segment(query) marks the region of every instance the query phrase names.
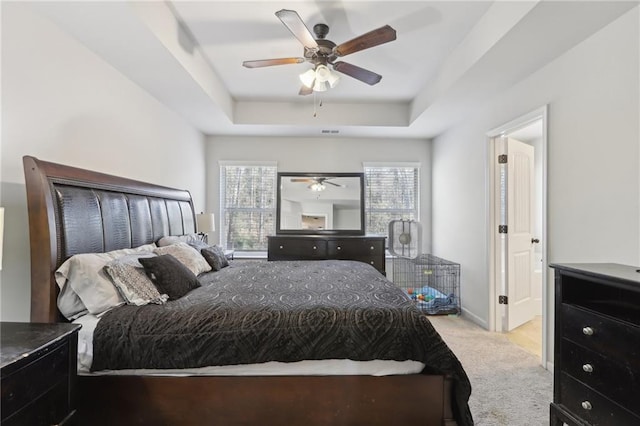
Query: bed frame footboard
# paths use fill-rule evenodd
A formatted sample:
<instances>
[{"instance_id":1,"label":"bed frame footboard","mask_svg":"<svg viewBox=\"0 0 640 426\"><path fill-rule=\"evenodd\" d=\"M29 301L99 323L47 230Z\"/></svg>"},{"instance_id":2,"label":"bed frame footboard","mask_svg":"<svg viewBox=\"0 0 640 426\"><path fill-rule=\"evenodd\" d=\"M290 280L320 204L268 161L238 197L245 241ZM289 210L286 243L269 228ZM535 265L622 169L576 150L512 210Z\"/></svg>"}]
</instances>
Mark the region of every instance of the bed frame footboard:
<instances>
[{"instance_id":1,"label":"bed frame footboard","mask_svg":"<svg viewBox=\"0 0 640 426\"><path fill-rule=\"evenodd\" d=\"M79 376L78 409L78 424L105 425L123 424L130 425L202 425L206 424L227 425L390 425L394 424L431 425L456 425L451 413L451 383L441 375L416 375L379 377L365 376L207 377L93 376Z\"/></svg>"}]
</instances>

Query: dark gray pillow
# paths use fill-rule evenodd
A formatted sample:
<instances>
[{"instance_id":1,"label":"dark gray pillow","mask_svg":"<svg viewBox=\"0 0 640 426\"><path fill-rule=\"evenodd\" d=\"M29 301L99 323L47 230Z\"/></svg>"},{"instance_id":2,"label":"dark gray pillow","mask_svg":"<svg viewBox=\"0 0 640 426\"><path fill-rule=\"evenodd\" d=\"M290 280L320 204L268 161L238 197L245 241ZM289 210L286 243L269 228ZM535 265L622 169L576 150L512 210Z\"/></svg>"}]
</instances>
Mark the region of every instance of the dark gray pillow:
<instances>
[{"instance_id":1,"label":"dark gray pillow","mask_svg":"<svg viewBox=\"0 0 640 426\"><path fill-rule=\"evenodd\" d=\"M214 271L218 271L227 266L229 266L229 263L221 247L214 245L207 248L202 249L201 252L202 255L212 268Z\"/></svg>"},{"instance_id":2,"label":"dark gray pillow","mask_svg":"<svg viewBox=\"0 0 640 426\"><path fill-rule=\"evenodd\" d=\"M208 244L200 240L196 240L186 243L195 249L196 249L199 253L202 249L207 248L210 246Z\"/></svg>"},{"instance_id":3,"label":"dark gray pillow","mask_svg":"<svg viewBox=\"0 0 640 426\"><path fill-rule=\"evenodd\" d=\"M161 294L167 294L170 300L175 300L180 298L192 290L201 286L196 276L182 263L170 254L147 258L140 258L139 261L143 266L146 273L157 288Z\"/></svg>"}]
</instances>

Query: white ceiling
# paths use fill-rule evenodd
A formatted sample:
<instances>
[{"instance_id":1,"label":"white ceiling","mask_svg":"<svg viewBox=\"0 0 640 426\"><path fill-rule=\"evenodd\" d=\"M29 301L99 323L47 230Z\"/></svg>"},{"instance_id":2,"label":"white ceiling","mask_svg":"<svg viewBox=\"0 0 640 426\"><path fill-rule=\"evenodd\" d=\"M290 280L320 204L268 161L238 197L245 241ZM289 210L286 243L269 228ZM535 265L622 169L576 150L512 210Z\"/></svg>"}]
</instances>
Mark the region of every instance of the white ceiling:
<instances>
[{"instance_id":1,"label":"white ceiling","mask_svg":"<svg viewBox=\"0 0 640 426\"><path fill-rule=\"evenodd\" d=\"M298 74L312 67L309 63L260 69L247 69L241 66L243 60L303 56L303 47L273 13L282 8L289 8L297 11L310 29L317 23L326 23L330 28L327 38L339 44L388 23L397 31L397 41L363 51L341 59L383 75L383 81L372 87L351 78L344 77L336 90L331 90L324 96L327 100L398 101L410 102L424 85L426 76L433 75L451 50L455 48L491 4L484 2L465 3L461 2L442 3L436 8L433 4L420 2L272 2L242 2L226 3L177 2L172 5L200 45L216 72L225 83L232 96L239 100L276 100L291 96L296 101L308 103L310 99L296 97L300 85Z\"/></svg>"},{"instance_id":2,"label":"white ceiling","mask_svg":"<svg viewBox=\"0 0 640 426\"><path fill-rule=\"evenodd\" d=\"M349 137L433 137L481 107L483 100L523 79L636 5L636 1L496 1L266 1L237 1L109 2L41 2L33 5L110 64L206 134L222 135L318 136L325 134ZM338 44L386 24L397 30L397 40L341 58L345 61L383 75L380 84L369 86L344 74L338 86L318 96L299 96L299 74L312 66L308 63L249 69L241 67L244 60L302 56L302 46L274 14L279 9L295 9L310 29L317 23L326 23L330 28L327 38Z\"/></svg>"}]
</instances>

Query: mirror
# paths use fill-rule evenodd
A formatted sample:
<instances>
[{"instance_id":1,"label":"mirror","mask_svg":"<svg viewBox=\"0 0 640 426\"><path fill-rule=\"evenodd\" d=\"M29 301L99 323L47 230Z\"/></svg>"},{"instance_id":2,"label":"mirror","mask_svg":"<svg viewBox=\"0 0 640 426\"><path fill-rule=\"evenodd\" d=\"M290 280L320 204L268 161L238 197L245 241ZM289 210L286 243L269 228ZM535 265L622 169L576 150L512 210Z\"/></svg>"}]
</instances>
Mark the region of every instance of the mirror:
<instances>
[{"instance_id":1,"label":"mirror","mask_svg":"<svg viewBox=\"0 0 640 426\"><path fill-rule=\"evenodd\" d=\"M364 173L284 173L278 173L277 180L277 201L276 234L297 234L364 235Z\"/></svg>"}]
</instances>

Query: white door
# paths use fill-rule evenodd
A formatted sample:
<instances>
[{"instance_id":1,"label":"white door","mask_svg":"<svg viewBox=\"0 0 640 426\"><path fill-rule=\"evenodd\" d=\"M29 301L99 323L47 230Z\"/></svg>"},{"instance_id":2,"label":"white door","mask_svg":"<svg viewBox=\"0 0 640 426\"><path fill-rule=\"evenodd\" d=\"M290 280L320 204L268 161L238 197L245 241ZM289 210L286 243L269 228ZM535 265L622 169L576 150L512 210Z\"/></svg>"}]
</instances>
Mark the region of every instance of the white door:
<instances>
[{"instance_id":1,"label":"white door","mask_svg":"<svg viewBox=\"0 0 640 426\"><path fill-rule=\"evenodd\" d=\"M533 292L533 252L534 204L533 200L534 192L534 147L511 138L507 138L506 143L507 162L506 166L506 216L507 220L506 249L507 262L506 266L507 288L507 332L533 319L535 315L535 296Z\"/></svg>"}]
</instances>

